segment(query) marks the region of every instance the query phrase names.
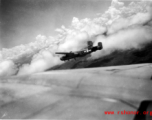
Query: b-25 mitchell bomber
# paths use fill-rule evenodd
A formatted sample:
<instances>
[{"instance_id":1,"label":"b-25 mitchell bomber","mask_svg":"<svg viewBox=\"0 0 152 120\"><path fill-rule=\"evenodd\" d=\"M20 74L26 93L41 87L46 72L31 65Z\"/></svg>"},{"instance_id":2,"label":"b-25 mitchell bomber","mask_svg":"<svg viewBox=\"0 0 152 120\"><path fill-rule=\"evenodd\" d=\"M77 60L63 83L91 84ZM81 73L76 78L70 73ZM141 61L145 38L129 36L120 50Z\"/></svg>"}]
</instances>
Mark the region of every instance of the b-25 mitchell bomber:
<instances>
[{"instance_id":1,"label":"b-25 mitchell bomber","mask_svg":"<svg viewBox=\"0 0 152 120\"><path fill-rule=\"evenodd\" d=\"M97 46L93 46L93 42L92 41L88 41L88 45L87 49L73 52L72 51L70 52L56 52L56 54L61 54L65 55L61 57L60 60L65 61L65 60L74 59L76 60L77 57L83 57L89 54L98 50L101 50L103 48L102 43L103 42L98 42L98 45Z\"/></svg>"}]
</instances>

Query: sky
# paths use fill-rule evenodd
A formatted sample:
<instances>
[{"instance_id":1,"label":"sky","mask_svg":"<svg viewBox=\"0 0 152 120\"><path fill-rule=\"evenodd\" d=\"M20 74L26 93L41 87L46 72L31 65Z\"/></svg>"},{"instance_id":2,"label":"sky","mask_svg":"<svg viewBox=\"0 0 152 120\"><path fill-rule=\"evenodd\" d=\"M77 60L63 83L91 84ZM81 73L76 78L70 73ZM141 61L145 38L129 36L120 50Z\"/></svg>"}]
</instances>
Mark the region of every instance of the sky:
<instances>
[{"instance_id":1,"label":"sky","mask_svg":"<svg viewBox=\"0 0 152 120\"><path fill-rule=\"evenodd\" d=\"M92 18L95 17L96 13L104 13L106 9L107 10L111 3L111 1L109 0L1 0L1 6L0 29L0 49L3 48L9 48L22 44L26 44L31 42L35 40L36 36L40 34L47 36L55 36L56 34L54 29L59 28L63 25L67 27L71 25L71 22L74 16L80 19L88 18Z\"/></svg>"}]
</instances>

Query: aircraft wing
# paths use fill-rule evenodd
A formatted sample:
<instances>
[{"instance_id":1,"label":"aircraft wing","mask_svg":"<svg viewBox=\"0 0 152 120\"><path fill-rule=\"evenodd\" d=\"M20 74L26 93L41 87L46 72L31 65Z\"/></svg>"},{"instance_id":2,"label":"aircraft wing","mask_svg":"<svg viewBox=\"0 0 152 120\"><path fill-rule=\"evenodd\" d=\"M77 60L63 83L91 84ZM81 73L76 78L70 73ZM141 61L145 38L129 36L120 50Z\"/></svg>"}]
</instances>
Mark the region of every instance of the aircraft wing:
<instances>
[{"instance_id":1,"label":"aircraft wing","mask_svg":"<svg viewBox=\"0 0 152 120\"><path fill-rule=\"evenodd\" d=\"M129 114L128 110L129 111L140 111L139 117L141 118L143 113L142 111L138 109L140 105L146 107L143 103L144 100L152 100L152 93L151 95L152 87L151 75L152 71L152 64L138 64L136 65L120 66L110 67L82 69L68 70L62 70L39 73L30 75L14 76L0 79L0 119L69 119L104 120L139 120L135 118L135 114ZM113 111L114 113L108 114L107 111ZM151 110L145 110L147 112ZM151 119L146 119L147 120L152 120ZM139 119L142 120L146 120L144 119Z\"/></svg>"},{"instance_id":2,"label":"aircraft wing","mask_svg":"<svg viewBox=\"0 0 152 120\"><path fill-rule=\"evenodd\" d=\"M71 54L68 52L57 52L54 54Z\"/></svg>"},{"instance_id":3,"label":"aircraft wing","mask_svg":"<svg viewBox=\"0 0 152 120\"><path fill-rule=\"evenodd\" d=\"M77 54L84 51L85 50L82 50L80 51L68 52L57 52L54 54L63 54L67 55L73 53L73 54Z\"/></svg>"}]
</instances>

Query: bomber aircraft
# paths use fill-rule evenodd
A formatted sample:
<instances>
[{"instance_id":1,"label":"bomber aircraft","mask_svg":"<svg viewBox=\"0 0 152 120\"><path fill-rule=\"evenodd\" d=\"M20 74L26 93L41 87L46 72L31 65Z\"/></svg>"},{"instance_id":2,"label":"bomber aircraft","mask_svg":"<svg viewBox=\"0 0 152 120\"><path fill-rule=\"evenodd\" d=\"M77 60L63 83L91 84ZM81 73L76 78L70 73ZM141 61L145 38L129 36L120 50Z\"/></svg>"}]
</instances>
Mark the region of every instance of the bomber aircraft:
<instances>
[{"instance_id":1,"label":"bomber aircraft","mask_svg":"<svg viewBox=\"0 0 152 120\"><path fill-rule=\"evenodd\" d=\"M103 48L102 43L103 42L98 42L98 45L97 46L93 46L93 42L92 41L88 41L88 45L87 49L73 52L72 51L70 52L56 52L56 54L61 54L65 55L61 57L60 60L65 61L66 60L75 59L75 61L77 57L83 57L89 54L98 50L101 50Z\"/></svg>"}]
</instances>

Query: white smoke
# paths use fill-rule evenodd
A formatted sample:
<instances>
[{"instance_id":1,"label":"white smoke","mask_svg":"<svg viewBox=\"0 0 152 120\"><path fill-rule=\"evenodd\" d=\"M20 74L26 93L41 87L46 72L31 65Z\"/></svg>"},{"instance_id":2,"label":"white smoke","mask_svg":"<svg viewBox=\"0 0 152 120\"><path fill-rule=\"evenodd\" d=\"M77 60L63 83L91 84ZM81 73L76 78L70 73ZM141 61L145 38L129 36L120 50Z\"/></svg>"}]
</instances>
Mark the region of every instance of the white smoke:
<instances>
[{"instance_id":1,"label":"white smoke","mask_svg":"<svg viewBox=\"0 0 152 120\"><path fill-rule=\"evenodd\" d=\"M83 49L87 46L87 41L90 40L94 42L94 45L97 45L98 41L103 43L103 50L93 53L91 58L95 59L107 54L108 54L117 49L121 49L125 50L127 49L134 48L139 49L143 43L152 41L152 28L149 23L151 22L152 18L152 2L144 0L138 1L132 1L127 7L123 2L123 0L119 1L120 0L112 0L111 5L108 9L104 14L98 14L96 18L91 19L87 18L80 20L78 18L74 17L72 21L71 25L68 29L64 26L61 26L61 28L57 28L58 36L54 37L49 36L49 37L43 35L39 35L36 37L36 41L27 45L23 45L16 47L12 49L3 49L1 52L1 61L6 61L0 63L0 68L2 68L0 74L5 75L12 75L16 73L16 63L19 67L18 75L29 74L37 72L41 72L55 65L63 63L59 60L59 56L54 54L57 52L66 52L75 51ZM102 34L106 32L108 36ZM4 60L11 60L9 62Z\"/></svg>"}]
</instances>

